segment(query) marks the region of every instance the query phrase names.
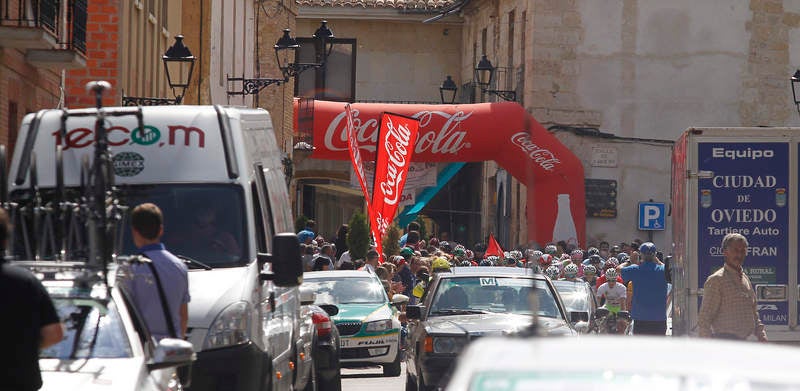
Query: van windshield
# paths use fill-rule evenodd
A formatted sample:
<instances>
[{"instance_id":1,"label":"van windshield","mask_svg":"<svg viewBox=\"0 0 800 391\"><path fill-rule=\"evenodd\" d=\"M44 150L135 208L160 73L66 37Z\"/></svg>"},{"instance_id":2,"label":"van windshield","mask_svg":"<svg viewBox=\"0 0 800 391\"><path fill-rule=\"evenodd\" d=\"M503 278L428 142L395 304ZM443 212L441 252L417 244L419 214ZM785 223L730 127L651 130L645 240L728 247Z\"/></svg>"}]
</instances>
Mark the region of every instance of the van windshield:
<instances>
[{"instance_id":1,"label":"van windshield","mask_svg":"<svg viewBox=\"0 0 800 391\"><path fill-rule=\"evenodd\" d=\"M186 262L189 268L213 268L242 266L248 263L246 225L247 220L244 208L244 197L241 187L233 184L159 184L155 185L118 185L120 202L131 208L146 202L154 203L161 209L164 217L164 233L162 240L167 249L177 256L198 262ZM64 241L72 259L86 259L85 249L88 241L85 223L71 224L67 222L68 240ZM57 216L52 222L55 240L51 243L33 243L33 234L27 239L28 247L37 248L41 259L52 259L61 246L60 222ZM138 253L130 232L130 215L125 217L120 255L133 255ZM15 252L18 257L29 258L25 250L26 241L17 228L14 236ZM42 204L53 201L53 190L41 189ZM14 198L23 204L31 197L27 190L14 194ZM67 199L76 199L79 189L67 189ZM44 219L40 219L39 232L46 228ZM27 225L28 232L32 233L31 224Z\"/></svg>"}]
</instances>

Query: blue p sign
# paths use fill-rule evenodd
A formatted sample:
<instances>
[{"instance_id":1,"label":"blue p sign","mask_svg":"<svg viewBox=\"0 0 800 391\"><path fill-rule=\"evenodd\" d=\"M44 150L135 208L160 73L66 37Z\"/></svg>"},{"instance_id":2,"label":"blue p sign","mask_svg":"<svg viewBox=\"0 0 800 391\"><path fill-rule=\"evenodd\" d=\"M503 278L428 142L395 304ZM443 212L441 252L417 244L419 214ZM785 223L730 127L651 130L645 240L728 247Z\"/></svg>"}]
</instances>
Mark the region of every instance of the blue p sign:
<instances>
[{"instance_id":1,"label":"blue p sign","mask_svg":"<svg viewBox=\"0 0 800 391\"><path fill-rule=\"evenodd\" d=\"M641 202L639 205L639 209L638 230L665 230L665 203L649 202Z\"/></svg>"}]
</instances>

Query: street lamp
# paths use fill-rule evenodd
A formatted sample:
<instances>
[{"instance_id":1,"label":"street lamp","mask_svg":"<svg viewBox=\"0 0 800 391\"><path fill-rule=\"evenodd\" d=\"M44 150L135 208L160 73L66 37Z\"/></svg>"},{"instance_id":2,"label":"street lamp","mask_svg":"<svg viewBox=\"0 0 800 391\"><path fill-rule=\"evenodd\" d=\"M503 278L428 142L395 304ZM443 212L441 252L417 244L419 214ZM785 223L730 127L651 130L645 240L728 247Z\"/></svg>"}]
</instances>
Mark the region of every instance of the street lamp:
<instances>
[{"instance_id":1,"label":"street lamp","mask_svg":"<svg viewBox=\"0 0 800 391\"><path fill-rule=\"evenodd\" d=\"M290 29L284 29L283 33L274 46L277 62L282 78L256 78L232 77L226 75L229 88L227 95L245 95L256 94L264 88L270 85L281 85L289 82L290 78L296 77L306 70L314 68L324 68L326 60L332 49L333 32L326 26L327 21L322 21L322 25L314 34L317 63L297 63L293 62L301 45L292 37ZM230 90L231 82L242 83L242 91Z\"/></svg>"},{"instance_id":2,"label":"street lamp","mask_svg":"<svg viewBox=\"0 0 800 391\"><path fill-rule=\"evenodd\" d=\"M175 99L155 97L140 97L122 96L122 106L179 105L191 80L194 64L196 59L189 50L183 43L184 35L175 35L175 44L168 48L162 57L169 86L172 89Z\"/></svg>"},{"instance_id":3,"label":"street lamp","mask_svg":"<svg viewBox=\"0 0 800 391\"><path fill-rule=\"evenodd\" d=\"M458 88L456 84L452 79L448 74L439 89L440 91L441 104L453 104L455 100L456 93Z\"/></svg>"},{"instance_id":4,"label":"street lamp","mask_svg":"<svg viewBox=\"0 0 800 391\"><path fill-rule=\"evenodd\" d=\"M321 53L322 54L321 59L318 56L318 61L323 65L332 51L334 45L333 40L335 37L332 31L328 28L326 20L323 20L320 27L315 32L312 37L315 39L315 45L318 45L316 50L317 56Z\"/></svg>"},{"instance_id":5,"label":"street lamp","mask_svg":"<svg viewBox=\"0 0 800 391\"><path fill-rule=\"evenodd\" d=\"M800 83L800 69L798 69L791 78L791 84L793 95L793 97L794 103L798 111L798 114L800 114L800 100L798 100L798 93L797 88Z\"/></svg>"},{"instance_id":6,"label":"street lamp","mask_svg":"<svg viewBox=\"0 0 800 391\"><path fill-rule=\"evenodd\" d=\"M491 83L493 74L495 69L485 54L484 54L479 62L475 68L475 80L479 87L484 90L488 88Z\"/></svg>"},{"instance_id":7,"label":"street lamp","mask_svg":"<svg viewBox=\"0 0 800 391\"><path fill-rule=\"evenodd\" d=\"M486 55L482 55L481 59L474 69L474 79L473 83L479 87L483 93L488 93L493 94L507 101L516 101L516 91L512 90L506 90L490 89L494 84L495 74L498 68L494 67L488 59ZM501 68L501 71L508 71L510 68Z\"/></svg>"},{"instance_id":8,"label":"street lamp","mask_svg":"<svg viewBox=\"0 0 800 391\"><path fill-rule=\"evenodd\" d=\"M183 43L184 35L177 35L175 38L175 43L170 47L166 51L162 57L169 85L173 92L176 104L180 104L187 88L188 88L196 59L187 47Z\"/></svg>"}]
</instances>

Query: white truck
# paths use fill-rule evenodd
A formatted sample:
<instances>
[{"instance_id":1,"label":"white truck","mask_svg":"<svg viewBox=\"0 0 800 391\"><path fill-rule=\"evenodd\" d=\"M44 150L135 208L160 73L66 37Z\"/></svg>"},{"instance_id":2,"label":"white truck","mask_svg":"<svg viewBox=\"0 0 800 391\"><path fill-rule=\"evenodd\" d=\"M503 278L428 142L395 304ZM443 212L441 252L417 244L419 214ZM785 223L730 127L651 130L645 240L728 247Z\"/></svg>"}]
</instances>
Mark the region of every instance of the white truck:
<instances>
[{"instance_id":1,"label":"white truck","mask_svg":"<svg viewBox=\"0 0 800 391\"><path fill-rule=\"evenodd\" d=\"M766 326L770 341L800 341L798 325L800 290L798 263L799 210L798 205L798 179L800 160L800 128L689 128L675 143L672 161L672 214L674 247L672 262L672 335L697 335L698 314L703 295L703 286L708 276L723 265L722 238L729 233L740 233L747 237L749 246L744 268L754 286L760 318Z\"/></svg>"},{"instance_id":2,"label":"white truck","mask_svg":"<svg viewBox=\"0 0 800 391\"><path fill-rule=\"evenodd\" d=\"M14 237L14 252L26 254L27 258L63 260L63 254L79 254L86 245L85 217L63 200L81 198L96 139L105 139L112 154L113 178L119 199L130 208L142 202L153 202L162 209L165 219L164 245L188 263L190 292L188 338L198 355L192 371L192 390L283 390L304 386L311 378L311 346L304 345L299 330L301 319L298 286L302 281L302 268L279 151L268 111L215 106L164 106L139 108L103 107L106 138L100 137L96 123L97 109L63 110L43 110L24 117L9 173L10 200L21 205L14 224L26 223L28 235ZM137 253L125 223L120 255ZM50 220L35 214L56 208L65 211ZM131 110L141 110L132 116Z\"/></svg>"}]
</instances>

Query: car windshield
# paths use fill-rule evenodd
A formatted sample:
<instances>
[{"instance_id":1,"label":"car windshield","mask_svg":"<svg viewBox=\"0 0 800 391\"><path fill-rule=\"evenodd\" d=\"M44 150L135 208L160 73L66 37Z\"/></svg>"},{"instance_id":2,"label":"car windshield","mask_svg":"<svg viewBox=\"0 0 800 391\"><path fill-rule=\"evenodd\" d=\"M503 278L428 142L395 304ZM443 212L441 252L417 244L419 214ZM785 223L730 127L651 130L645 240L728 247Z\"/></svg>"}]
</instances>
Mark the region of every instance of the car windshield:
<instances>
[{"instance_id":1,"label":"car windshield","mask_svg":"<svg viewBox=\"0 0 800 391\"><path fill-rule=\"evenodd\" d=\"M132 357L131 347L116 305L113 300L107 303L93 299L86 294L73 296L54 293L52 289L48 289L51 295L59 317L65 328L64 338L58 343L40 351L40 358L75 359L98 358L121 358Z\"/></svg>"},{"instance_id":2,"label":"car windshield","mask_svg":"<svg viewBox=\"0 0 800 391\"><path fill-rule=\"evenodd\" d=\"M797 390L795 385L755 381L722 374L711 376L701 376L653 373L633 373L605 371L583 372L579 371L559 372L550 371L545 373L536 371L516 372L499 371L495 372L479 372L473 375L470 382L469 391L517 391L539 389L557 391L606 391L610 389L629 390L646 389L652 391L709 390L750 390L754 391Z\"/></svg>"},{"instance_id":3,"label":"car windshield","mask_svg":"<svg viewBox=\"0 0 800 391\"><path fill-rule=\"evenodd\" d=\"M243 191L240 186L225 184L160 184L156 185L119 185L120 203L132 207L147 202L155 203L162 211L164 218L164 233L162 240L168 250L177 255L189 258L214 268L241 266L247 264L246 221L244 207ZM68 227L68 240L64 240L72 259L85 259L88 242L84 223L76 219L74 224L65 223ZM52 232L53 246L43 245L44 253L39 254L42 259L52 259L61 247L60 221L56 219L50 222L48 233ZM15 254L24 259L32 258L33 252L25 249L36 245L31 231L27 238L15 231ZM124 220L122 236L123 243L121 254L138 254L130 233L130 217ZM52 189L42 189L41 194L43 204L56 200ZM30 191L17 191L13 198L21 203L29 203ZM78 189L68 188L66 200L76 199L79 193ZM193 262L187 262L190 268L205 267ZM34 224L27 224L29 232Z\"/></svg>"},{"instance_id":4,"label":"car windshield","mask_svg":"<svg viewBox=\"0 0 800 391\"><path fill-rule=\"evenodd\" d=\"M583 282L557 281L553 281L553 284L561 297L565 307L568 312L587 312L591 310L590 303L591 298L589 292L585 287Z\"/></svg>"},{"instance_id":5,"label":"car windshield","mask_svg":"<svg viewBox=\"0 0 800 391\"><path fill-rule=\"evenodd\" d=\"M323 278L305 279L303 285L312 289L316 294L316 303L325 304L381 304L389 302L383 287L376 278L368 277L327 277Z\"/></svg>"},{"instance_id":6,"label":"car windshield","mask_svg":"<svg viewBox=\"0 0 800 391\"><path fill-rule=\"evenodd\" d=\"M538 316L553 318L561 317L556 301L546 282L541 280L530 278L498 277L453 277L441 279L431 303L430 316L439 316L466 313L501 312L528 315L532 315L532 308L537 307ZM531 303L531 298L536 298L536 303Z\"/></svg>"}]
</instances>

